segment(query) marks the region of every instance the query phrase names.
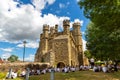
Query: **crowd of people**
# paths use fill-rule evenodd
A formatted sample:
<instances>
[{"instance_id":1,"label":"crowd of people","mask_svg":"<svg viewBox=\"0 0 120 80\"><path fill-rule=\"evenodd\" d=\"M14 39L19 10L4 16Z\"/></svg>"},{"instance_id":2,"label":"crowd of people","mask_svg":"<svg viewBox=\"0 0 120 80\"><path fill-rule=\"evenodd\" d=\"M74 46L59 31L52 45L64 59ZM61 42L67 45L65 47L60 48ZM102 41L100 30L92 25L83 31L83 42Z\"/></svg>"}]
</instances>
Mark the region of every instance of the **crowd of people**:
<instances>
[{"instance_id":1,"label":"crowd of people","mask_svg":"<svg viewBox=\"0 0 120 80\"><path fill-rule=\"evenodd\" d=\"M17 76L24 77L26 76L26 73L29 73L29 76L34 75L38 75L42 74L51 73L52 71L57 72L62 72L67 73L71 72L80 71L93 70L95 72L101 72L99 71L107 73L108 72L113 72L115 69L114 65L98 65L90 66L86 65L83 65L79 66L75 66L77 67L71 66L69 66L60 68L56 68L50 67L42 69L38 68L29 69L29 71L25 69L22 69L18 75L17 69L16 71L11 71L11 78L16 78ZM9 71L6 76L7 79L10 75L9 76L10 71ZM119 68L118 66L117 68Z\"/></svg>"},{"instance_id":2,"label":"crowd of people","mask_svg":"<svg viewBox=\"0 0 120 80\"><path fill-rule=\"evenodd\" d=\"M95 72L100 72L101 71L105 73L110 72L118 71L119 68L120 70L120 66L116 66L113 64L110 64L106 65L94 65L93 70Z\"/></svg>"}]
</instances>

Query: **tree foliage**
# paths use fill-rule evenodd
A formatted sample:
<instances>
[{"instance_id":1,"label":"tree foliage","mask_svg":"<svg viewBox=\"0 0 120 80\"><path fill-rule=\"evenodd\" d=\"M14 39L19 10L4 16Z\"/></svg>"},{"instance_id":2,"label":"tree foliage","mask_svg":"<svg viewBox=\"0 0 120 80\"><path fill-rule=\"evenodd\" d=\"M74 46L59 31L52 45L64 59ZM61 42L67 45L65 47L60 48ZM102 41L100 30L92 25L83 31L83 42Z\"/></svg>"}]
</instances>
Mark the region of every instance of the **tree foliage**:
<instances>
[{"instance_id":1,"label":"tree foliage","mask_svg":"<svg viewBox=\"0 0 120 80\"><path fill-rule=\"evenodd\" d=\"M17 61L18 60L18 56L14 55L11 55L8 59L8 61L13 62Z\"/></svg>"},{"instance_id":2,"label":"tree foliage","mask_svg":"<svg viewBox=\"0 0 120 80\"><path fill-rule=\"evenodd\" d=\"M110 30L109 31L118 29L119 28L120 30L120 24L119 26L120 18L119 20L120 16L120 0L91 0L93 1L89 0L80 0L80 1L79 3L81 8L84 8L84 15L88 18L98 26L106 30Z\"/></svg>"},{"instance_id":3,"label":"tree foliage","mask_svg":"<svg viewBox=\"0 0 120 80\"><path fill-rule=\"evenodd\" d=\"M85 56L89 59L93 57L92 56L89 50L85 50L84 52Z\"/></svg>"},{"instance_id":4,"label":"tree foliage","mask_svg":"<svg viewBox=\"0 0 120 80\"><path fill-rule=\"evenodd\" d=\"M111 35L107 35L109 34L103 30L102 30L98 27L95 26L94 23L90 23L88 27L87 28L86 35L87 45L87 49L90 51L91 55L95 56L97 59L103 60L116 59L118 57L119 59L120 55L119 57L119 51L115 50L118 48L119 48L119 44L117 45L116 43L116 46L114 40L111 39L113 38L108 37Z\"/></svg>"},{"instance_id":5,"label":"tree foliage","mask_svg":"<svg viewBox=\"0 0 120 80\"><path fill-rule=\"evenodd\" d=\"M87 27L86 34L87 46L88 50L90 50L91 55L95 56L98 59L107 60L112 59L110 60L115 60L120 58L120 46L119 48L120 40L120 18L119 20L120 16L120 0L91 0L93 1L89 0L80 0L80 2L79 3L81 8L84 8L84 15L91 20L91 22Z\"/></svg>"}]
</instances>

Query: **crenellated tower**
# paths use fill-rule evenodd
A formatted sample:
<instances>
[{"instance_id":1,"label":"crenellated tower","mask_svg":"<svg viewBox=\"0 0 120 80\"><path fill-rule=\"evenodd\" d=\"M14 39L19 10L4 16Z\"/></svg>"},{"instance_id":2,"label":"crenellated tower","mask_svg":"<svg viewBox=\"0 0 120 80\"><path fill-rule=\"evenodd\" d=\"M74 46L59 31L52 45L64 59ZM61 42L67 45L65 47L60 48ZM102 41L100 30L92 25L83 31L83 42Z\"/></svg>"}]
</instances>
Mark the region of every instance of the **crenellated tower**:
<instances>
[{"instance_id":1,"label":"crenellated tower","mask_svg":"<svg viewBox=\"0 0 120 80\"><path fill-rule=\"evenodd\" d=\"M49 30L49 25L45 25L47 24L43 25L43 29L42 40L42 45L43 43L42 47L43 49L42 48L42 53L49 51L48 50L48 44L49 32L48 34Z\"/></svg>"},{"instance_id":2,"label":"crenellated tower","mask_svg":"<svg viewBox=\"0 0 120 80\"><path fill-rule=\"evenodd\" d=\"M76 47L77 47L80 59L80 64L83 64L83 49L82 45L83 47L82 42L82 35L80 31L80 27L81 27L79 22L75 22L74 24L73 22L73 33L75 41Z\"/></svg>"},{"instance_id":3,"label":"crenellated tower","mask_svg":"<svg viewBox=\"0 0 120 80\"><path fill-rule=\"evenodd\" d=\"M63 21L63 27L64 29L63 34L65 35L69 35L70 31L69 29L70 27L70 20L67 20L67 19Z\"/></svg>"}]
</instances>

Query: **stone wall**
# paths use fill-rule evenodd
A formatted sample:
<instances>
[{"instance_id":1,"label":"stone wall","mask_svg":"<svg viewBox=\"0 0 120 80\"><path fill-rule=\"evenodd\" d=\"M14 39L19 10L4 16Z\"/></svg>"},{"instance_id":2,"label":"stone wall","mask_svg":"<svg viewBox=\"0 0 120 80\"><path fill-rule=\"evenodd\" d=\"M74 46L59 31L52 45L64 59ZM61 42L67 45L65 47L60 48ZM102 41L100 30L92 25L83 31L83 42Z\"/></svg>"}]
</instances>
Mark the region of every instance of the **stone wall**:
<instances>
[{"instance_id":1,"label":"stone wall","mask_svg":"<svg viewBox=\"0 0 120 80\"><path fill-rule=\"evenodd\" d=\"M25 63L21 62L15 63L17 62L13 63L4 63L0 65L0 72L2 72L6 71L4 72L9 71L10 67L11 68L14 70L19 70L24 69L29 67L30 68L41 68L42 69L50 66L50 64L48 63L40 63L34 62L36 63L28 62L23 62Z\"/></svg>"},{"instance_id":2,"label":"stone wall","mask_svg":"<svg viewBox=\"0 0 120 80\"><path fill-rule=\"evenodd\" d=\"M62 62L67 65L69 65L69 58L68 45L68 38L64 39L55 39L54 41L54 45L52 46L54 46L53 50L55 53L55 62L56 66L59 62Z\"/></svg>"}]
</instances>

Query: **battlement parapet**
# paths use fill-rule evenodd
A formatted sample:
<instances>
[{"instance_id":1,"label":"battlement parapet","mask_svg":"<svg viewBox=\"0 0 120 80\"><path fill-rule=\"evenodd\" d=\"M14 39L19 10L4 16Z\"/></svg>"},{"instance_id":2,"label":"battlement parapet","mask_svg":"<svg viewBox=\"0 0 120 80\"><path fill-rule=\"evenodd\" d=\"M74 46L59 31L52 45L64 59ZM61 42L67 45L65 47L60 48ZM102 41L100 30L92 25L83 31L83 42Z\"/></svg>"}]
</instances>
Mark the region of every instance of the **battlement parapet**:
<instances>
[{"instance_id":1,"label":"battlement parapet","mask_svg":"<svg viewBox=\"0 0 120 80\"><path fill-rule=\"evenodd\" d=\"M63 21L63 26L69 26L70 24L70 20L66 19Z\"/></svg>"},{"instance_id":2,"label":"battlement parapet","mask_svg":"<svg viewBox=\"0 0 120 80\"><path fill-rule=\"evenodd\" d=\"M75 22L74 24L73 22L73 27L75 27L80 26L80 22Z\"/></svg>"},{"instance_id":3,"label":"battlement parapet","mask_svg":"<svg viewBox=\"0 0 120 80\"><path fill-rule=\"evenodd\" d=\"M54 27L50 27L50 33L55 33L55 28Z\"/></svg>"},{"instance_id":4,"label":"battlement parapet","mask_svg":"<svg viewBox=\"0 0 120 80\"><path fill-rule=\"evenodd\" d=\"M47 30L48 32L49 30L49 25L45 24L43 26L43 31Z\"/></svg>"}]
</instances>

